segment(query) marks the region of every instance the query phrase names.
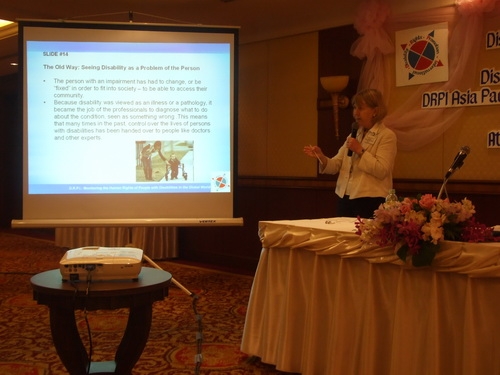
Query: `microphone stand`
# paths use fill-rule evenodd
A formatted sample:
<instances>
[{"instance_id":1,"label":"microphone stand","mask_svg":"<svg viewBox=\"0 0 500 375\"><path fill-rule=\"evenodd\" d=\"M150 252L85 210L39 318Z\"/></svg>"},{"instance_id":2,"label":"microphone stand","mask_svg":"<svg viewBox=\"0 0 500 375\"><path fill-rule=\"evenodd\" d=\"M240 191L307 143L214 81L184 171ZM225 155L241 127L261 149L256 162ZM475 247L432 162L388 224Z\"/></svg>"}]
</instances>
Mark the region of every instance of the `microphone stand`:
<instances>
[{"instance_id":1,"label":"microphone stand","mask_svg":"<svg viewBox=\"0 0 500 375\"><path fill-rule=\"evenodd\" d=\"M457 170L461 168L463 164L465 159L469 153L471 149L467 146L463 146L460 150L458 154L456 156L450 168L446 174L445 175L444 180L437 198L439 200L444 190L446 194L446 198L448 198L448 195L446 191L446 184L451 177Z\"/></svg>"},{"instance_id":2,"label":"microphone stand","mask_svg":"<svg viewBox=\"0 0 500 375\"><path fill-rule=\"evenodd\" d=\"M441 199L440 198L443 192L444 191L446 195L446 198L448 198L448 194L446 190L446 185L448 181L451 177L456 171L456 170L460 169L461 165L459 166L458 166L449 170L446 174L444 178L444 180L438 195L437 199Z\"/></svg>"},{"instance_id":3,"label":"microphone stand","mask_svg":"<svg viewBox=\"0 0 500 375\"><path fill-rule=\"evenodd\" d=\"M448 198L448 194L446 190L446 184L449 179L449 177L447 178L445 178L442 185L438 195L437 198L438 199L440 199L443 192L444 191L446 195L446 198Z\"/></svg>"},{"instance_id":4,"label":"microphone stand","mask_svg":"<svg viewBox=\"0 0 500 375\"><path fill-rule=\"evenodd\" d=\"M190 291L182 285L182 284L172 277L171 280L175 285L192 298L192 305L198 326L198 331L196 335L196 341L197 345L195 359L195 375L199 375L202 362L203 358L202 351L202 344L203 340L202 329L202 316L198 313L197 308L197 303L199 296L193 292ZM147 261L150 265L157 269L164 270L150 258L147 255L143 254L143 259Z\"/></svg>"}]
</instances>

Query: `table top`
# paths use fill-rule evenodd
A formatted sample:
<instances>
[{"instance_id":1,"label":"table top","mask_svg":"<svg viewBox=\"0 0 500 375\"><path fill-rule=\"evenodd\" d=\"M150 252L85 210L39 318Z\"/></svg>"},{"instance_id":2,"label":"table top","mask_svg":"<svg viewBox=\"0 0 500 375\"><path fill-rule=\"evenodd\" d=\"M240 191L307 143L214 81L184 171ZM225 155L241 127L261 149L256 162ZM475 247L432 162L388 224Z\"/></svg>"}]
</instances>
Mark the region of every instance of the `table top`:
<instances>
[{"instance_id":1,"label":"table top","mask_svg":"<svg viewBox=\"0 0 500 375\"><path fill-rule=\"evenodd\" d=\"M352 234L356 234L356 227L355 223L357 220L356 218L346 217L333 217L331 218L308 219L296 220L288 220L266 221L260 221L259 224L260 226L271 225L277 225L285 227L296 227L329 231L343 232Z\"/></svg>"},{"instance_id":2,"label":"table top","mask_svg":"<svg viewBox=\"0 0 500 375\"><path fill-rule=\"evenodd\" d=\"M335 255L344 258L360 258L372 263L390 263L400 266L411 267L411 265L403 263L396 254L394 246L386 246L382 247L374 243L364 243L356 233L355 218L336 217L332 218L298 220L259 221L259 235L263 248L283 248L313 252L317 255ZM434 271L466 274L472 277L489 277L500 278L500 242L490 242L474 243L455 241L441 241L439 250L436 255L431 266Z\"/></svg>"},{"instance_id":3,"label":"table top","mask_svg":"<svg viewBox=\"0 0 500 375\"><path fill-rule=\"evenodd\" d=\"M172 277L171 273L161 270L143 266L137 280L103 281L95 281L88 283L84 281L77 282L63 281L59 269L46 271L33 276L31 282L35 300L40 304L44 305L77 309L85 308L93 310L98 309L113 309L125 307L131 307L154 302L162 299L168 295L168 290Z\"/></svg>"}]
</instances>

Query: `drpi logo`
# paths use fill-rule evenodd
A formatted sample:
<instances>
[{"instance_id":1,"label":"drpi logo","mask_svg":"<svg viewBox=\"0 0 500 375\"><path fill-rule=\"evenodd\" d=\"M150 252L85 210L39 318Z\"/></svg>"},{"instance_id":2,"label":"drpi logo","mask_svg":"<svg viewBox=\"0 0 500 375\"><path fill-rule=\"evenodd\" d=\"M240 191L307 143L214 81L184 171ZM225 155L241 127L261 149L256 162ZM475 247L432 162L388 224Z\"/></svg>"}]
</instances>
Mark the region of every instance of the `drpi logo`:
<instances>
[{"instance_id":1,"label":"drpi logo","mask_svg":"<svg viewBox=\"0 0 500 375\"><path fill-rule=\"evenodd\" d=\"M219 192L230 191L230 185L229 176L228 176L224 173L220 174L218 174L212 177L212 181L211 190L213 192Z\"/></svg>"},{"instance_id":2,"label":"drpi logo","mask_svg":"<svg viewBox=\"0 0 500 375\"><path fill-rule=\"evenodd\" d=\"M425 37L419 35L413 38L407 43L401 45L403 52L403 57L405 68L409 71L408 80L410 80L417 75L424 76L435 68L443 66L442 62L439 58L439 45L434 38L434 30Z\"/></svg>"}]
</instances>

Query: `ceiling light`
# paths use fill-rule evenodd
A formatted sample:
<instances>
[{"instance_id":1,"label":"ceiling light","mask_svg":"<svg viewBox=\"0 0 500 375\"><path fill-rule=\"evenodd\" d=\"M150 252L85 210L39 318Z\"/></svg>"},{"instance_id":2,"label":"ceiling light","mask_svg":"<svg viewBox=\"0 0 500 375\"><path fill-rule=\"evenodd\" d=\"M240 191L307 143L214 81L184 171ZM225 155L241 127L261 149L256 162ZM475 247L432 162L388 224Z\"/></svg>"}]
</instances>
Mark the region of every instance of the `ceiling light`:
<instances>
[{"instance_id":1,"label":"ceiling light","mask_svg":"<svg viewBox=\"0 0 500 375\"><path fill-rule=\"evenodd\" d=\"M8 25L12 23L13 23L13 22L1 19L0 20L0 27L3 27Z\"/></svg>"},{"instance_id":2,"label":"ceiling light","mask_svg":"<svg viewBox=\"0 0 500 375\"><path fill-rule=\"evenodd\" d=\"M18 27L17 23L13 23L11 22L9 23L4 25L0 27L0 40L8 38L17 36L18 32Z\"/></svg>"}]
</instances>

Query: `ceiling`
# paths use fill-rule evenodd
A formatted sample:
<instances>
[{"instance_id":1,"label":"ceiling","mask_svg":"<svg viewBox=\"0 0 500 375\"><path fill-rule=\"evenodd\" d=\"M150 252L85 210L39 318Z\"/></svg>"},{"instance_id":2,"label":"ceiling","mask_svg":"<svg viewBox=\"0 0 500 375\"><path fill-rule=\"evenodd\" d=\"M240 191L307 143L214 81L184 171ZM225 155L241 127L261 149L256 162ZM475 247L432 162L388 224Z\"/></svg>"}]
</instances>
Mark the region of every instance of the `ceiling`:
<instances>
[{"instance_id":1,"label":"ceiling","mask_svg":"<svg viewBox=\"0 0 500 375\"><path fill-rule=\"evenodd\" d=\"M352 23L356 5L361 0L313 0L145 0L15 0L1 5L0 10L0 18L13 21L25 19L64 20L108 22L123 22L212 25L221 26L235 26L240 28L240 44L297 34ZM9 64L17 60L17 35L7 37L0 30L0 76L16 72L17 68ZM7 34L14 34L7 29Z\"/></svg>"}]
</instances>

